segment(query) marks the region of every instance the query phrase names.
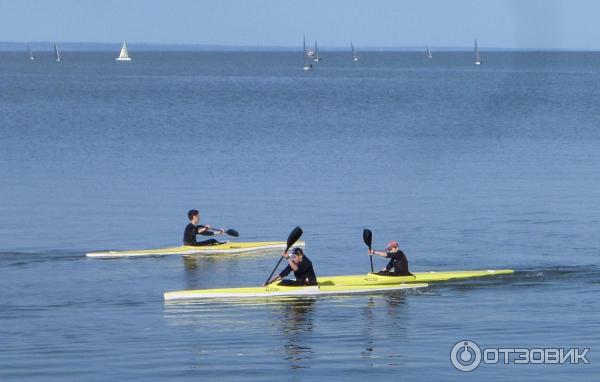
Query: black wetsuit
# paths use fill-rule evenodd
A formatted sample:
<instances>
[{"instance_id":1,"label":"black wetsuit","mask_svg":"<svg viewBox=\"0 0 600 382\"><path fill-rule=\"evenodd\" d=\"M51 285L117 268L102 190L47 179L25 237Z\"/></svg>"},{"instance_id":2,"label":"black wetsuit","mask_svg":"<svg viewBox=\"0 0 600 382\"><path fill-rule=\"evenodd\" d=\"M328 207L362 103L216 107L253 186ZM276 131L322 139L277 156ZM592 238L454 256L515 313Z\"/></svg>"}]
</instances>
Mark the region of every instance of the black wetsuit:
<instances>
[{"instance_id":1,"label":"black wetsuit","mask_svg":"<svg viewBox=\"0 0 600 382\"><path fill-rule=\"evenodd\" d=\"M201 225L196 226L190 222L185 228L183 238L183 244L189 246L200 246L220 244L217 240L213 239L198 242L196 239L196 235L198 235L198 228L205 228ZM205 236L211 236L215 233L207 230L199 234Z\"/></svg>"},{"instance_id":2,"label":"black wetsuit","mask_svg":"<svg viewBox=\"0 0 600 382\"><path fill-rule=\"evenodd\" d=\"M387 252L386 258L389 258L390 260L385 269L387 270L379 273L385 272L390 275L405 276L410 276L413 274L409 272L408 262L405 255L402 251L398 249L397 251L391 252ZM392 267L394 270L392 273Z\"/></svg>"},{"instance_id":3,"label":"black wetsuit","mask_svg":"<svg viewBox=\"0 0 600 382\"><path fill-rule=\"evenodd\" d=\"M282 283L288 285L317 285L317 280L316 275L314 271L312 263L305 254L301 262L297 264L298 270L294 271L295 281L289 280L283 280ZM288 275L292 272L292 267L288 264L279 275L282 279Z\"/></svg>"}]
</instances>

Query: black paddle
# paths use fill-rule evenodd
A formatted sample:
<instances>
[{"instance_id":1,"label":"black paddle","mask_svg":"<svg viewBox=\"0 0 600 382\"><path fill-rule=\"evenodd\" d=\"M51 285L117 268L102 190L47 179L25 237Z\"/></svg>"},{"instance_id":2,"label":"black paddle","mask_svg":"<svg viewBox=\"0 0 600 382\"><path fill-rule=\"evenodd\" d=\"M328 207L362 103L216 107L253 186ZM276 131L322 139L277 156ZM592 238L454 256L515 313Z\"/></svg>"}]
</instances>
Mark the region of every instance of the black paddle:
<instances>
[{"instance_id":1,"label":"black paddle","mask_svg":"<svg viewBox=\"0 0 600 382\"><path fill-rule=\"evenodd\" d=\"M303 232L301 228L297 226L292 230L288 236L287 242L287 246L285 250L286 253L301 236L302 236ZM269 285L268 284L281 262L283 258L283 256L281 256L278 261L277 264L267 279L265 283L265 285Z\"/></svg>"},{"instance_id":2,"label":"black paddle","mask_svg":"<svg viewBox=\"0 0 600 382\"><path fill-rule=\"evenodd\" d=\"M372 248L372 231L368 229L364 229L363 232L363 239L365 243L368 246L369 252ZM371 272L374 272L372 256L371 254L370 257Z\"/></svg>"},{"instance_id":3,"label":"black paddle","mask_svg":"<svg viewBox=\"0 0 600 382\"><path fill-rule=\"evenodd\" d=\"M230 236L235 237L239 237L239 233L237 230L233 229L227 229L229 230L224 230L224 233ZM221 230L213 227L210 227L209 230L212 231L219 231Z\"/></svg>"},{"instance_id":4,"label":"black paddle","mask_svg":"<svg viewBox=\"0 0 600 382\"><path fill-rule=\"evenodd\" d=\"M237 230L233 229L229 229L225 231L224 232L224 233L230 236L235 237L239 237L239 232Z\"/></svg>"}]
</instances>

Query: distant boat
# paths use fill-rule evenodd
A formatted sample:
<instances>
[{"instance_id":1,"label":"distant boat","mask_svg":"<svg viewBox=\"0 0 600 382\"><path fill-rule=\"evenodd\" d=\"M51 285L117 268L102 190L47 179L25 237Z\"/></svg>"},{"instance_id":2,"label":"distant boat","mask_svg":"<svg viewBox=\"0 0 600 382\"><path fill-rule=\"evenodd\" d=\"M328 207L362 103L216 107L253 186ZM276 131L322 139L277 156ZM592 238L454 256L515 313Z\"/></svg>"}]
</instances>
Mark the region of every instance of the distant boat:
<instances>
[{"instance_id":1,"label":"distant boat","mask_svg":"<svg viewBox=\"0 0 600 382\"><path fill-rule=\"evenodd\" d=\"M472 62L476 65L480 65L481 63L481 59L477 42L477 40L475 40L474 54L475 54L474 58L474 62Z\"/></svg>"},{"instance_id":2,"label":"distant boat","mask_svg":"<svg viewBox=\"0 0 600 382\"><path fill-rule=\"evenodd\" d=\"M32 62L35 58L31 49L29 45L29 43L27 46L29 59L30 59Z\"/></svg>"},{"instance_id":3,"label":"distant boat","mask_svg":"<svg viewBox=\"0 0 600 382\"><path fill-rule=\"evenodd\" d=\"M359 59L359 58L355 49L352 40L351 42L351 46L353 61L358 61Z\"/></svg>"},{"instance_id":4,"label":"distant boat","mask_svg":"<svg viewBox=\"0 0 600 382\"><path fill-rule=\"evenodd\" d=\"M307 63L308 52L307 51L306 46L305 37L303 37L303 58L304 62L303 69L304 71L308 71L312 70L312 64Z\"/></svg>"},{"instance_id":5,"label":"distant boat","mask_svg":"<svg viewBox=\"0 0 600 382\"><path fill-rule=\"evenodd\" d=\"M316 62L321 61L321 58L318 53L317 41L315 41L314 55L313 55L315 63Z\"/></svg>"},{"instance_id":6,"label":"distant boat","mask_svg":"<svg viewBox=\"0 0 600 382\"><path fill-rule=\"evenodd\" d=\"M54 47L55 59L56 62L60 62L61 60L61 59L58 48L56 43L54 43Z\"/></svg>"},{"instance_id":7,"label":"distant boat","mask_svg":"<svg viewBox=\"0 0 600 382\"><path fill-rule=\"evenodd\" d=\"M429 47L430 46L426 46L426 50L427 56L428 59L432 59L432 56L431 51Z\"/></svg>"},{"instance_id":8,"label":"distant boat","mask_svg":"<svg viewBox=\"0 0 600 382\"><path fill-rule=\"evenodd\" d=\"M304 52L305 56L310 57L314 57L314 51L310 50L307 50L305 41L305 37L304 35L303 40Z\"/></svg>"},{"instance_id":9,"label":"distant boat","mask_svg":"<svg viewBox=\"0 0 600 382\"><path fill-rule=\"evenodd\" d=\"M128 56L128 52L126 42L124 42L121 49L119 57L116 58L116 61L131 61L131 58Z\"/></svg>"}]
</instances>

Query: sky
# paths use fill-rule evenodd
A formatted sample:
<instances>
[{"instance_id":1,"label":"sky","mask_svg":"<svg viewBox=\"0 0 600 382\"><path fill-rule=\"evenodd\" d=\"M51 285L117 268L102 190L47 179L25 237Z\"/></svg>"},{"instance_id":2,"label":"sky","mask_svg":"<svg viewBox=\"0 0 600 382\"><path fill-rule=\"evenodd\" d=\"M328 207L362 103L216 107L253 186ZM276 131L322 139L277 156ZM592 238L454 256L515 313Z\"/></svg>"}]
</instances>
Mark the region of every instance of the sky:
<instances>
[{"instance_id":1,"label":"sky","mask_svg":"<svg viewBox=\"0 0 600 382\"><path fill-rule=\"evenodd\" d=\"M0 0L0 42L56 41L61 42L117 42L125 40L132 43L229 45L234 46L269 46L292 47L300 45L304 34L309 42L316 39L322 47L346 47L351 39L357 47L420 47L426 44L435 47L471 47L476 37L481 47L517 49L574 49L589 50L600 49L600 1L593 0L320 0L289 1L285 0L163 0Z\"/></svg>"}]
</instances>

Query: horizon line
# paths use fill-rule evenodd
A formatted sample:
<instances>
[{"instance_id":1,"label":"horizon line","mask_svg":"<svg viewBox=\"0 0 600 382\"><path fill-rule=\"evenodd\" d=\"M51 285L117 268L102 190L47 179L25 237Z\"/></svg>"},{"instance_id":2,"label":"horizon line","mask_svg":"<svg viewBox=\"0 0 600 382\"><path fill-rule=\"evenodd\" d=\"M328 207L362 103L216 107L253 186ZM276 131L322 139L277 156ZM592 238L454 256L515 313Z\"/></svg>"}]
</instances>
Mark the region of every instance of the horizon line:
<instances>
[{"instance_id":1,"label":"horizon line","mask_svg":"<svg viewBox=\"0 0 600 382\"><path fill-rule=\"evenodd\" d=\"M137 47L143 50L152 50L150 48L161 48L175 51L179 50L183 51L196 50L229 51L297 51L302 49L300 47L284 45L255 45L221 44L183 43L159 43L137 42L127 42L129 47ZM85 42L37 41L24 42L16 41L0 41L0 51L19 51L30 46L59 44L67 48L62 50L77 51L76 47L85 50L93 51L93 48L103 48L96 51L113 50L112 46L120 46L123 42ZM363 46L354 44L357 49L363 51L390 51L423 51L427 45L431 50L444 51L473 51L473 46L437 46L428 44L404 46L385 46L367 45ZM523 48L479 45L480 49L491 51L506 51L569 52L590 52L599 51L600 49L566 48L549 48L531 47ZM327 51L347 51L350 47L335 45L323 45L320 50ZM18 47L23 49L13 50Z\"/></svg>"}]
</instances>

